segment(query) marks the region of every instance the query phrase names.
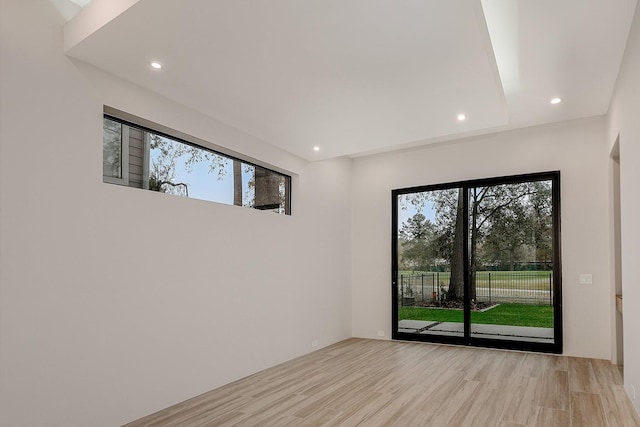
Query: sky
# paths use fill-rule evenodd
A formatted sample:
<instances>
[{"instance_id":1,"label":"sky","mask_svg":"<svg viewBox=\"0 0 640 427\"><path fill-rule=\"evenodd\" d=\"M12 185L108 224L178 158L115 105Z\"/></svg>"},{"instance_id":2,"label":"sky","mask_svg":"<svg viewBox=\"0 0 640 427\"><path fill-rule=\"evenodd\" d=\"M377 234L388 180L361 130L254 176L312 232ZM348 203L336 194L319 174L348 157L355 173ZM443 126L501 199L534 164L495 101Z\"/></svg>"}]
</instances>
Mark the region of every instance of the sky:
<instances>
[{"instance_id":1,"label":"sky","mask_svg":"<svg viewBox=\"0 0 640 427\"><path fill-rule=\"evenodd\" d=\"M398 229L400 229L405 222L419 212L421 213L429 220L433 223L435 223L435 213L436 213L434 205L432 201L426 201L425 206L419 211L413 204L409 203L404 204L404 210L402 204L398 203Z\"/></svg>"},{"instance_id":2,"label":"sky","mask_svg":"<svg viewBox=\"0 0 640 427\"><path fill-rule=\"evenodd\" d=\"M186 154L176 160L175 176L174 183L184 183L188 184L188 193L190 198L218 202L228 204L233 204L234 183L233 182L233 162L230 158L224 167L225 174L219 179L218 170L210 171L210 161L205 160L193 164L189 172L185 167L185 162L189 159L190 155ZM243 162L242 166L243 196L246 199L246 195L249 190L248 184L253 175L253 167L248 171ZM151 150L151 158L152 162L156 162L159 154L158 150Z\"/></svg>"}]
</instances>

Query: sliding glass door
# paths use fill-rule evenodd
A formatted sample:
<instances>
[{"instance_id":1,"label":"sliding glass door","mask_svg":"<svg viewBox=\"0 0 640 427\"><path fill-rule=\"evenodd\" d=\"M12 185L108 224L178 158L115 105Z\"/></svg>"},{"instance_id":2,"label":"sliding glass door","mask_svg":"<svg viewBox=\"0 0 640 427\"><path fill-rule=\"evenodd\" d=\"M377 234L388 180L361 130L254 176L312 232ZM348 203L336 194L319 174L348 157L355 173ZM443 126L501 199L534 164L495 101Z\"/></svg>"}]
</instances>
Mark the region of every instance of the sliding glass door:
<instances>
[{"instance_id":1,"label":"sliding glass door","mask_svg":"<svg viewBox=\"0 0 640 427\"><path fill-rule=\"evenodd\" d=\"M465 254L463 218L464 193L462 188L450 188L410 192L398 195L396 202L398 207L396 249L397 279L395 288L397 292L397 331L409 334L448 337L464 337L464 317L463 306L465 298L464 275L464 262Z\"/></svg>"},{"instance_id":2,"label":"sliding glass door","mask_svg":"<svg viewBox=\"0 0 640 427\"><path fill-rule=\"evenodd\" d=\"M552 172L393 190L393 256L392 263L393 337L399 339L445 342L555 352L561 352L562 344L559 239L559 172Z\"/></svg>"}]
</instances>

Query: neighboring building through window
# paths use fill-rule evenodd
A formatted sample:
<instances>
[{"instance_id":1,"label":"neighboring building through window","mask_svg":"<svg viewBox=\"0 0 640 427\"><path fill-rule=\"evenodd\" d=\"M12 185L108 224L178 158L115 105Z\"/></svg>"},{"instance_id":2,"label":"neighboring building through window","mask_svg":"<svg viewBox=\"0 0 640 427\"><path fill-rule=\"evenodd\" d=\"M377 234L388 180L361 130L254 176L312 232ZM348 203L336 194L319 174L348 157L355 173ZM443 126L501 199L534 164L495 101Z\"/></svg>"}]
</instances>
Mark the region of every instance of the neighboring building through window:
<instances>
[{"instance_id":1,"label":"neighboring building through window","mask_svg":"<svg viewBox=\"0 0 640 427\"><path fill-rule=\"evenodd\" d=\"M105 114L103 122L103 182L204 200L271 211L282 214L290 215L290 195L291 177L271 170L203 147L182 139Z\"/></svg>"}]
</instances>

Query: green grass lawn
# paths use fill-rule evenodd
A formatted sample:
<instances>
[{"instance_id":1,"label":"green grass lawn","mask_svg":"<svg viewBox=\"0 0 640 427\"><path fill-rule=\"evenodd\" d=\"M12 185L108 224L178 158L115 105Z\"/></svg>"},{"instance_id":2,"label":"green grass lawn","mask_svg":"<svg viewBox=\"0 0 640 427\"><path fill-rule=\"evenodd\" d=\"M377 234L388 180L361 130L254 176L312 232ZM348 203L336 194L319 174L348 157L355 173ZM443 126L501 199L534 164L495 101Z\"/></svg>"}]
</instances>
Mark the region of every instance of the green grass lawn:
<instances>
[{"instance_id":1,"label":"green grass lawn","mask_svg":"<svg viewBox=\"0 0 640 427\"><path fill-rule=\"evenodd\" d=\"M553 328L553 307L547 306L542 306L518 304L503 304L483 312L471 312L471 323L486 324L522 326ZM462 310L439 309L419 307L399 307L399 320L426 320L444 322L463 322L463 314Z\"/></svg>"}]
</instances>

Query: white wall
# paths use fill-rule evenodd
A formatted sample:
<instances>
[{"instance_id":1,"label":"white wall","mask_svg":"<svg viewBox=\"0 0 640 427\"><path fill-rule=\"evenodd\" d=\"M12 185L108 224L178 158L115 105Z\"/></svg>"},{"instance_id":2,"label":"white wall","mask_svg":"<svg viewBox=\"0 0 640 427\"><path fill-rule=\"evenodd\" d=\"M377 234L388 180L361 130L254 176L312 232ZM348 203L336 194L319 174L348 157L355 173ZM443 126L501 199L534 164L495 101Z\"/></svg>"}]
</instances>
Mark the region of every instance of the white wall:
<instances>
[{"instance_id":1,"label":"white wall","mask_svg":"<svg viewBox=\"0 0 640 427\"><path fill-rule=\"evenodd\" d=\"M631 386L636 389L636 398L633 402L640 413L640 311L637 307L640 303L640 264L637 259L640 252L640 223L637 216L640 211L640 195L638 191L640 180L640 170L639 166L640 151L640 9L637 8L615 90L609 114L609 142L612 147L619 135L620 168L621 242L622 291L623 299L624 375L625 386L631 395Z\"/></svg>"},{"instance_id":2,"label":"white wall","mask_svg":"<svg viewBox=\"0 0 640 427\"><path fill-rule=\"evenodd\" d=\"M384 330L390 336L391 317L391 189L499 176L557 170L561 170L561 230L563 287L564 353L568 355L610 359L611 282L609 273L608 172L608 149L604 118L586 120L488 135L416 150L361 158L353 161L353 226L353 263L352 270L353 336L375 338L377 330ZM580 273L593 273L593 285L578 285Z\"/></svg>"},{"instance_id":3,"label":"white wall","mask_svg":"<svg viewBox=\"0 0 640 427\"><path fill-rule=\"evenodd\" d=\"M309 164L239 132L136 87L72 62L62 54L62 20L49 1L1 0L0 18L0 426L117 426L249 374L311 351L311 341L318 338L320 347L350 337L350 161L342 159ZM103 103L271 163L278 168L294 171L293 216L285 216L103 184L101 176L101 119Z\"/></svg>"}]
</instances>

